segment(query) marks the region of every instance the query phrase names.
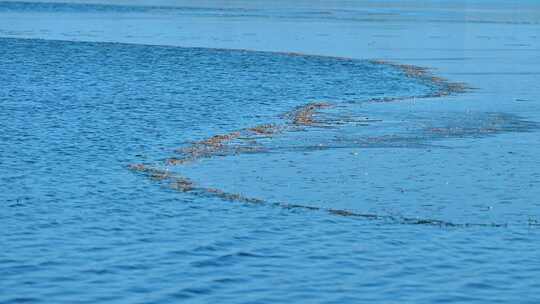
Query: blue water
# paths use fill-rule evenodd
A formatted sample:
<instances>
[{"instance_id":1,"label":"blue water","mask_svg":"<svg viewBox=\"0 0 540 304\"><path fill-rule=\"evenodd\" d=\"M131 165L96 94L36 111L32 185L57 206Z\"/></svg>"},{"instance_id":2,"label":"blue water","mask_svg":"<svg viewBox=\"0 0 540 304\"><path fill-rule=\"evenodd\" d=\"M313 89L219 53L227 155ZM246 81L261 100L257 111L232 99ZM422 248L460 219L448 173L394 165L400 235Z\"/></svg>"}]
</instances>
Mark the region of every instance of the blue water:
<instances>
[{"instance_id":1,"label":"blue water","mask_svg":"<svg viewBox=\"0 0 540 304\"><path fill-rule=\"evenodd\" d=\"M202 48L189 48L113 43L0 38L0 279L0 303L217 303L356 303L360 302L465 303L539 303L540 186L539 159L529 140L540 130L533 105L528 116L505 112L510 106L465 111L443 97L430 99L446 86L422 77L410 77L399 67L362 60L278 53ZM281 128L279 133L237 139L226 145L258 148L246 154L227 149L181 166L167 166L166 159L183 155L176 150L216 135L245 130L261 124L273 124ZM1 10L19 11L108 12L143 13L161 8L2 3ZM131 164L143 164L185 176L203 189L218 189L235 197L201 191L178 191L161 182L129 169ZM325 102L333 106L315 111L315 126L291 125L290 112L312 102ZM260 203L252 204L236 197L256 198Z\"/></svg>"}]
</instances>

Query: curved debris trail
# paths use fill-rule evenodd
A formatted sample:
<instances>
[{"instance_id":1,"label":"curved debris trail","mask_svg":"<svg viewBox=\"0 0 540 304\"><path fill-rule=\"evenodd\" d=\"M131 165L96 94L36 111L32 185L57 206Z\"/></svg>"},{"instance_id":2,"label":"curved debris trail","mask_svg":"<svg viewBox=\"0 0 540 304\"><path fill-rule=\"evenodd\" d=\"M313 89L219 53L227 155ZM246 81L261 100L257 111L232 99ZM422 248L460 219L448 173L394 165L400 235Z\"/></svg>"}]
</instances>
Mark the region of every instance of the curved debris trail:
<instances>
[{"instance_id":1,"label":"curved debris trail","mask_svg":"<svg viewBox=\"0 0 540 304\"><path fill-rule=\"evenodd\" d=\"M142 164L133 164L128 166L129 169L174 190L202 197L214 197L226 201L251 204L261 204L286 209L300 209L314 211L325 212L330 215L376 221L385 223L447 227L506 227L508 224L490 223L456 223L434 219L414 218L392 215L383 215L367 213L363 213L347 210L310 206L309 204L291 204L284 202L271 202L256 198L246 197L240 194L226 192L220 189L204 187L197 184L187 177L182 176L169 170L172 166L180 166L206 158L252 153L262 153L268 150L256 141L262 138L267 139L282 133L305 130L309 128L330 127L338 127L340 122L317 119L317 115L321 110L330 108L336 105L326 102L312 102L296 108L283 115L286 121L282 124L262 124L225 134L219 134L193 143L187 146L175 150L176 155L168 158L158 165ZM433 92L420 96L372 98L369 102L389 102L412 99L441 97L465 92L472 89L463 83L455 83L431 74L428 69L416 66L399 64L373 59L372 63L388 65L401 70L407 77L419 79L435 85L437 89ZM372 120L361 120L367 122Z\"/></svg>"}]
</instances>

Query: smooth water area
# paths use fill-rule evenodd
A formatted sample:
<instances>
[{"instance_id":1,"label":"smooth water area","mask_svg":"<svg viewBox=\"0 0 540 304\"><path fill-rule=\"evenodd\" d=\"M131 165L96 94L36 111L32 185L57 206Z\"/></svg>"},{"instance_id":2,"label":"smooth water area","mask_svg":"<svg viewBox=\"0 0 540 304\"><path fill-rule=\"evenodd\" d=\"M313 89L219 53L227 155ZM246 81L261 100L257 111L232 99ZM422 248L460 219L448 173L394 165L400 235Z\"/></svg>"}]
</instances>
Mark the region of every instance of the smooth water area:
<instances>
[{"instance_id":1,"label":"smooth water area","mask_svg":"<svg viewBox=\"0 0 540 304\"><path fill-rule=\"evenodd\" d=\"M259 22L297 24L297 33L309 28L336 34L335 41L350 39L337 29L354 28L358 21L383 39L402 25L435 21L441 32L453 26L488 29L509 24L522 29L516 39L534 35L535 14L506 14L502 8L486 18L485 11L469 23L461 23L459 13L414 13L415 9L373 8L371 3L366 10L310 7L306 5L287 10L247 3L226 9L179 6L165 2L155 6L0 3L0 36L32 39L0 38L0 230L0 303L165 303L185 301L191 303L356 303L360 302L471 303L539 302L540 168L538 127L540 111L537 101L538 57L527 48L513 45L474 58L453 49L428 49L415 55L416 61L446 67L453 80L469 82L477 88L467 93L445 97L409 98L434 94L441 86L424 78L409 77L398 67L362 60L294 54L101 42L110 41L208 45L267 49L256 40L267 30ZM219 134L228 134L263 124L288 125L290 112L311 102L329 102L333 106L315 111L316 126L287 126L287 131L238 140L258 149L245 153L221 153L179 166L164 166L165 159L178 156L178 149ZM200 186L262 200L260 204L176 190L128 169L138 162L165 169L189 178ZM229 42L204 38L210 27L180 35L163 24L197 24L197 18L229 25L215 31L227 31L250 20L252 35L231 34ZM413 56L411 49L377 47L366 50L395 58ZM509 27L477 40L491 48L513 32ZM295 50L299 43L284 31L280 48ZM373 218L331 214L330 209L377 215ZM305 43L310 52L317 48L316 39L335 39L325 35ZM37 39L71 38L95 42L75 42ZM107 25L118 22L127 26L114 29ZM404 97L399 101L379 102L391 97ZM320 46L321 53L329 52L326 44ZM313 208L287 208L296 204ZM153 36L158 28L164 34Z\"/></svg>"}]
</instances>

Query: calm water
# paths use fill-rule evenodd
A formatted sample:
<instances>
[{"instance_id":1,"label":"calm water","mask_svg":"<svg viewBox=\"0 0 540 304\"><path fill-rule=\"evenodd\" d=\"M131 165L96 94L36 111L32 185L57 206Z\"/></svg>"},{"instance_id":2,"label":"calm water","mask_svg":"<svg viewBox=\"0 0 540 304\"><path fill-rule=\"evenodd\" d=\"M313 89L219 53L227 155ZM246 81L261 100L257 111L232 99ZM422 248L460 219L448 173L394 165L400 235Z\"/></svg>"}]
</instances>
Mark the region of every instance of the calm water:
<instances>
[{"instance_id":1,"label":"calm water","mask_svg":"<svg viewBox=\"0 0 540 304\"><path fill-rule=\"evenodd\" d=\"M540 228L540 163L537 144L540 112L531 100L527 111L512 111L513 104L467 109L447 98L412 98L435 94L444 86L424 78L410 78L400 68L361 60L278 53L95 42L66 42L49 40L0 38L0 205L0 303L167 303L185 301L195 303L355 303L359 302L470 303L540 302ZM283 132L237 140L259 149L246 153L221 153L180 166L166 166L163 160L180 155L176 150L210 137L262 124L282 126ZM12 12L111 13L139 14L164 10L168 14L257 14L258 10L216 10L97 6L0 4L0 10ZM129 170L128 165L142 163L188 177L198 185L261 200L259 205L213 195L176 191L166 185ZM320 100L334 105L316 112L317 126L290 126L290 111ZM371 215L375 217L342 216L326 211L330 209ZM388 97L405 98L401 101L379 102ZM295 204L308 208L283 208Z\"/></svg>"}]
</instances>

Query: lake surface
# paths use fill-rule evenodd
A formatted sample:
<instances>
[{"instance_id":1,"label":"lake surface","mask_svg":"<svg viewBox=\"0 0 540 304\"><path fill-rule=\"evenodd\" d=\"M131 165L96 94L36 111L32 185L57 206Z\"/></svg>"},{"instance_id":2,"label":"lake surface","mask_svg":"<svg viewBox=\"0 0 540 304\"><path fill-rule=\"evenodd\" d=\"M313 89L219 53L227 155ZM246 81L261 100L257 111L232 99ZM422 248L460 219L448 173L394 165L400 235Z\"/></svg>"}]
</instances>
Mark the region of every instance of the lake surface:
<instances>
[{"instance_id":1,"label":"lake surface","mask_svg":"<svg viewBox=\"0 0 540 304\"><path fill-rule=\"evenodd\" d=\"M301 1L294 5L235 2L224 6L186 2L130 5L0 2L0 189L0 303L186 303L356 303L360 302L469 303L538 303L540 292L540 156L539 58L536 52L538 22L535 2L524 2L524 15L504 13L516 8L497 2L485 10L480 2L468 2L477 17L461 19L462 6L419 9L398 2L381 8L371 2L360 7L337 1L312 7ZM447 41L410 34L411 40L425 44L420 51L407 47L406 37L396 39L395 33L415 32L427 24L448 35ZM343 29L372 33L375 46L338 45L352 38ZM286 24L297 26L272 48L266 45ZM450 46L461 39L456 27L475 37L466 47ZM427 71L401 62L438 67L442 71ZM181 35L170 24L185 26ZM498 34L481 35L500 27ZM214 41L212 34L229 39ZM299 51L323 56L284 52ZM333 43L318 44L319 38Z\"/></svg>"}]
</instances>

